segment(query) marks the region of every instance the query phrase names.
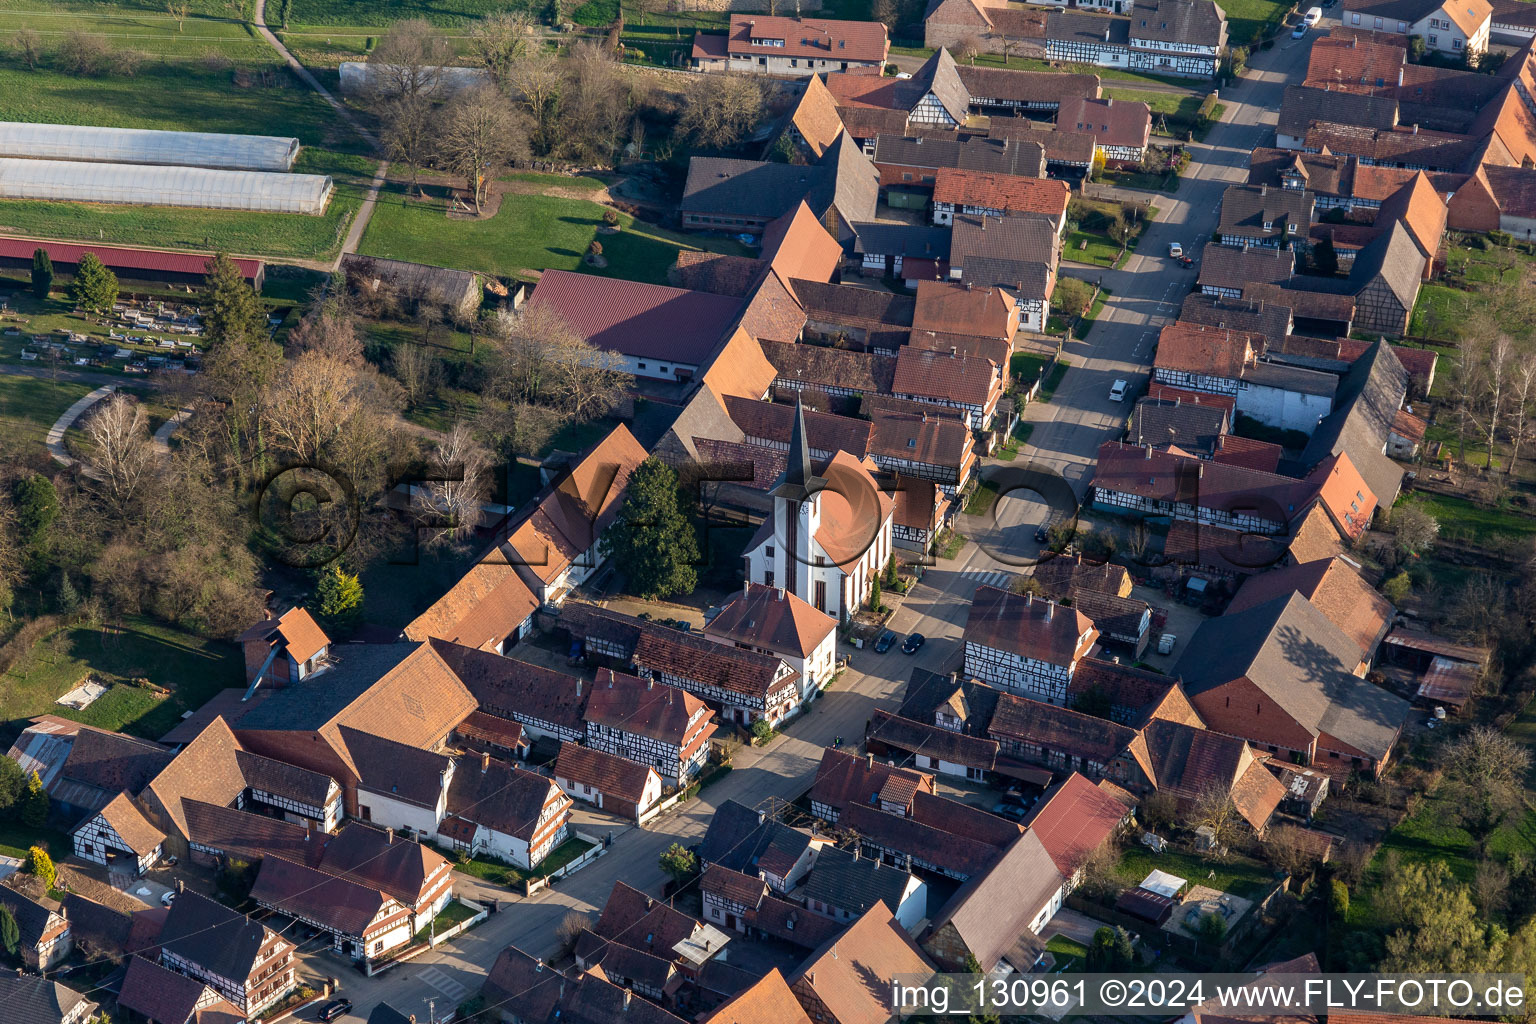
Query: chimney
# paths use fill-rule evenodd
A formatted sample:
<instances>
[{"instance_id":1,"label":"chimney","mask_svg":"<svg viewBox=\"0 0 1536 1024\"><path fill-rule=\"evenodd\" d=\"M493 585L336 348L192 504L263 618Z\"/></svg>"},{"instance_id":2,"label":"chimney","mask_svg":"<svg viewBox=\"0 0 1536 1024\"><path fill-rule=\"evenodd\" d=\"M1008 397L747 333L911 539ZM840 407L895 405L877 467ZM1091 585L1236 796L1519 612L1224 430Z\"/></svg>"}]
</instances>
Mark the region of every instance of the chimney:
<instances>
[{"instance_id":1,"label":"chimney","mask_svg":"<svg viewBox=\"0 0 1536 1024\"><path fill-rule=\"evenodd\" d=\"M175 882L175 891L178 895L184 892L184 882L181 878L177 878Z\"/></svg>"},{"instance_id":2,"label":"chimney","mask_svg":"<svg viewBox=\"0 0 1536 1024\"><path fill-rule=\"evenodd\" d=\"M1110 28L1106 26L1104 34L1104 41L1107 42L1110 40Z\"/></svg>"},{"instance_id":3,"label":"chimney","mask_svg":"<svg viewBox=\"0 0 1536 1024\"><path fill-rule=\"evenodd\" d=\"M392 845L394 834L394 829L391 827L385 829L386 841L386 845Z\"/></svg>"},{"instance_id":4,"label":"chimney","mask_svg":"<svg viewBox=\"0 0 1536 1024\"><path fill-rule=\"evenodd\" d=\"M1147 461L1151 461L1152 457L1152 449L1151 445L1147 445L1145 449L1145 457Z\"/></svg>"},{"instance_id":5,"label":"chimney","mask_svg":"<svg viewBox=\"0 0 1536 1024\"><path fill-rule=\"evenodd\" d=\"M1047 605L1045 616L1045 620L1048 622L1052 621L1055 603L1053 599L1048 599L1046 603Z\"/></svg>"},{"instance_id":6,"label":"chimney","mask_svg":"<svg viewBox=\"0 0 1536 1024\"><path fill-rule=\"evenodd\" d=\"M305 819L305 832L304 841L309 843L311 834L311 823L309 819Z\"/></svg>"},{"instance_id":7,"label":"chimney","mask_svg":"<svg viewBox=\"0 0 1536 1024\"><path fill-rule=\"evenodd\" d=\"M1032 592L1025 592L1026 602L1026 607L1032 606Z\"/></svg>"},{"instance_id":8,"label":"chimney","mask_svg":"<svg viewBox=\"0 0 1536 1024\"><path fill-rule=\"evenodd\" d=\"M583 682L581 678L577 677L575 681L575 692L577 697L580 697L582 692L582 686Z\"/></svg>"},{"instance_id":9,"label":"chimney","mask_svg":"<svg viewBox=\"0 0 1536 1024\"><path fill-rule=\"evenodd\" d=\"M873 767L873 753L867 753L867 768L872 769Z\"/></svg>"},{"instance_id":10,"label":"chimney","mask_svg":"<svg viewBox=\"0 0 1536 1024\"><path fill-rule=\"evenodd\" d=\"M654 678L648 677L646 681L646 685L647 691L652 690L654 685Z\"/></svg>"},{"instance_id":11,"label":"chimney","mask_svg":"<svg viewBox=\"0 0 1536 1024\"><path fill-rule=\"evenodd\" d=\"M1113 99L1112 97L1106 97L1105 100L1106 108L1112 107Z\"/></svg>"},{"instance_id":12,"label":"chimney","mask_svg":"<svg viewBox=\"0 0 1536 1024\"><path fill-rule=\"evenodd\" d=\"M482 752L481 757L481 770L482 774L488 771L491 758L489 752Z\"/></svg>"},{"instance_id":13,"label":"chimney","mask_svg":"<svg viewBox=\"0 0 1536 1024\"><path fill-rule=\"evenodd\" d=\"M1417 135L1419 131L1419 126L1416 122L1413 126L1413 135Z\"/></svg>"},{"instance_id":14,"label":"chimney","mask_svg":"<svg viewBox=\"0 0 1536 1024\"><path fill-rule=\"evenodd\" d=\"M631 1004L632 994L630 989L623 989L623 1009L627 1012Z\"/></svg>"}]
</instances>

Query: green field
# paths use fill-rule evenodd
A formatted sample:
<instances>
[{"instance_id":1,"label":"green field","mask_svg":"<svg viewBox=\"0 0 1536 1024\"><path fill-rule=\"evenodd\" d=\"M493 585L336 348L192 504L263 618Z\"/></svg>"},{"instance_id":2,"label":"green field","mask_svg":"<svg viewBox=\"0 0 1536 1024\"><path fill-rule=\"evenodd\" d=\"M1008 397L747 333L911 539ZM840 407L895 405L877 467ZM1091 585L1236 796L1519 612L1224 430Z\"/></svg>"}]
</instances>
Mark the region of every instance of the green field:
<instances>
[{"instance_id":1,"label":"green field","mask_svg":"<svg viewBox=\"0 0 1536 1024\"><path fill-rule=\"evenodd\" d=\"M177 23L167 12L164 4L120 2L116 3L83 2L75 0L0 0L0 39L10 40L19 28L29 28L39 33L45 50L55 48L68 33L81 30L107 37L115 44L151 57L172 60L199 60L216 53L237 63L270 61L273 53L263 40L239 21L234 20L218 0L191 0L189 16L178 31Z\"/></svg>"},{"instance_id":2,"label":"green field","mask_svg":"<svg viewBox=\"0 0 1536 1024\"><path fill-rule=\"evenodd\" d=\"M1267 34L1266 28L1280 23L1291 5L1283 0L1220 0L1219 5L1227 15L1229 41L1232 46L1248 45L1256 36Z\"/></svg>"},{"instance_id":3,"label":"green field","mask_svg":"<svg viewBox=\"0 0 1536 1024\"><path fill-rule=\"evenodd\" d=\"M1233 854L1220 862L1170 849L1158 854L1139 846L1124 849L1115 872L1118 879L1128 886L1138 885L1153 869L1166 871L1195 883L1247 898L1262 894L1273 880L1270 869L1255 861Z\"/></svg>"},{"instance_id":4,"label":"green field","mask_svg":"<svg viewBox=\"0 0 1536 1024\"><path fill-rule=\"evenodd\" d=\"M1477 503L1467 499L1422 492L1417 492L1408 500L1435 518L1440 524L1441 535L1448 538L1466 540L1479 545L1484 545L1502 538L1531 536L1536 535L1536 518ZM1469 460L1481 465L1481 459L1471 459L1472 444L1469 444Z\"/></svg>"},{"instance_id":5,"label":"green field","mask_svg":"<svg viewBox=\"0 0 1536 1024\"><path fill-rule=\"evenodd\" d=\"M548 5L540 0L433 0L429 4L417 0L290 0L288 20L290 25L345 26L381 26L404 18L425 18L437 24L448 26L460 25L498 11L515 10L538 16L545 13ZM268 0L268 24L279 22L277 12L282 0Z\"/></svg>"},{"instance_id":6,"label":"green field","mask_svg":"<svg viewBox=\"0 0 1536 1024\"><path fill-rule=\"evenodd\" d=\"M0 232L32 236L183 249L221 251L245 255L319 259L337 254L376 165L366 157L306 148L301 152L295 171L331 174L335 188L325 213L317 216L162 207L0 200Z\"/></svg>"},{"instance_id":7,"label":"green field","mask_svg":"<svg viewBox=\"0 0 1536 1024\"><path fill-rule=\"evenodd\" d=\"M359 248L363 254L478 271L503 276L528 276L528 272L547 269L580 270L604 276L663 283L679 248L706 248L739 253L745 251L729 240L689 238L620 215L623 230L613 235L597 235L604 207L585 200L507 193L497 214L486 220L448 220L440 199L405 201L405 186L395 184L381 197ZM600 239L608 265L600 269L587 266L582 257L593 238Z\"/></svg>"},{"instance_id":8,"label":"green field","mask_svg":"<svg viewBox=\"0 0 1536 1024\"><path fill-rule=\"evenodd\" d=\"M0 431L9 439L41 443L52 425L75 401L94 390L93 386L65 380L55 381L6 374L0 376Z\"/></svg>"},{"instance_id":9,"label":"green field","mask_svg":"<svg viewBox=\"0 0 1536 1024\"><path fill-rule=\"evenodd\" d=\"M0 679L0 720L13 722L48 712L114 731L124 731L154 739L174 726L184 712L199 707L220 689L243 685L244 674L238 651L232 644L207 640L146 619L129 619L121 632L105 634L99 629L82 626L62 629L41 641ZM56 699L87 678L112 685L108 693L82 711L56 705ZM173 692L164 698L130 682L141 677ZM13 382L8 378L0 382L0 394Z\"/></svg>"}]
</instances>

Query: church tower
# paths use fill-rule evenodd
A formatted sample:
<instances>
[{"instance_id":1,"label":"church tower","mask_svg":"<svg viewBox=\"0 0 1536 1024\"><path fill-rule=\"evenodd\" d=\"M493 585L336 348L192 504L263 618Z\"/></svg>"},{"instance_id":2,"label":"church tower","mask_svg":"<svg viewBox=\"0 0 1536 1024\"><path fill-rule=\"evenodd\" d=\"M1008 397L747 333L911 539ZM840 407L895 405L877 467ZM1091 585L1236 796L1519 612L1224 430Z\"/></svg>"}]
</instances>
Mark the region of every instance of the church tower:
<instances>
[{"instance_id":1,"label":"church tower","mask_svg":"<svg viewBox=\"0 0 1536 1024\"><path fill-rule=\"evenodd\" d=\"M781 569L777 576L785 590L807 601L811 601L811 574L813 538L820 524L820 493L827 482L814 474L806 435L803 404L797 394L794 424L785 471L771 493L774 499L774 534L780 555L775 561Z\"/></svg>"}]
</instances>

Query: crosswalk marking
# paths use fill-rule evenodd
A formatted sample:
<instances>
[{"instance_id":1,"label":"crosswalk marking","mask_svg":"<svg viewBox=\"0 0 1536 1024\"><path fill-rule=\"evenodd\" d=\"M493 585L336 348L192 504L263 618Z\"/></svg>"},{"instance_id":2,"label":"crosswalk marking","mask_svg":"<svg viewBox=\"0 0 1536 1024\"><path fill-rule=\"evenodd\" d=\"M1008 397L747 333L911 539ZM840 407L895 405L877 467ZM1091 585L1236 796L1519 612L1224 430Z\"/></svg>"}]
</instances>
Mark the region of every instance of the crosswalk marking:
<instances>
[{"instance_id":1,"label":"crosswalk marking","mask_svg":"<svg viewBox=\"0 0 1536 1024\"><path fill-rule=\"evenodd\" d=\"M980 584L990 585L1001 588L1006 588L1012 577L1010 573L978 568L969 568L962 570L962 576L973 577Z\"/></svg>"},{"instance_id":2,"label":"crosswalk marking","mask_svg":"<svg viewBox=\"0 0 1536 1024\"><path fill-rule=\"evenodd\" d=\"M429 967L419 972L418 977L454 1001L462 1001L468 993L467 987L455 981L439 968Z\"/></svg>"}]
</instances>

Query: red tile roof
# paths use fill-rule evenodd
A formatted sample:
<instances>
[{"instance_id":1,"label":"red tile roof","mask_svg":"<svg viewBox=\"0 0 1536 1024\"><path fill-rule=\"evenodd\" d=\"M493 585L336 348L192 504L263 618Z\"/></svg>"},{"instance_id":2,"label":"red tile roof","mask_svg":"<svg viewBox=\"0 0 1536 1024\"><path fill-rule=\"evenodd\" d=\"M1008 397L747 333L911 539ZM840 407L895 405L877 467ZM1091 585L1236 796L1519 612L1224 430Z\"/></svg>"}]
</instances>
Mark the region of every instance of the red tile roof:
<instances>
[{"instance_id":1,"label":"red tile roof","mask_svg":"<svg viewBox=\"0 0 1536 1024\"><path fill-rule=\"evenodd\" d=\"M605 669L600 669L587 702L586 718L589 722L622 730L680 746L689 741L689 724L695 715L707 710L703 702L681 689ZM707 725L705 731L713 731Z\"/></svg>"},{"instance_id":2,"label":"red tile roof","mask_svg":"<svg viewBox=\"0 0 1536 1024\"><path fill-rule=\"evenodd\" d=\"M826 804L838 811L852 805L871 804L893 776L905 779L914 789L932 792L933 776L914 770L894 767L885 763L826 747L810 792L813 801Z\"/></svg>"},{"instance_id":3,"label":"red tile roof","mask_svg":"<svg viewBox=\"0 0 1536 1024\"><path fill-rule=\"evenodd\" d=\"M810 1020L785 981L779 970L776 966L767 975L720 1007L704 1020L701 1024L810 1024Z\"/></svg>"},{"instance_id":4,"label":"red tile roof","mask_svg":"<svg viewBox=\"0 0 1536 1024\"><path fill-rule=\"evenodd\" d=\"M1264 348L1264 336L1182 322L1165 325L1159 336L1154 364L1157 368L1197 373L1232 379L1240 378L1243 370Z\"/></svg>"},{"instance_id":5,"label":"red tile roof","mask_svg":"<svg viewBox=\"0 0 1536 1024\"><path fill-rule=\"evenodd\" d=\"M999 288L973 287L951 281L920 281L917 287L912 326L915 330L993 338L1012 343L1011 314L1017 303L1008 293Z\"/></svg>"},{"instance_id":6,"label":"red tile roof","mask_svg":"<svg viewBox=\"0 0 1536 1024\"><path fill-rule=\"evenodd\" d=\"M1038 837L1061 873L1070 880L1096 849L1106 841L1129 815L1129 810L1111 795L1095 786L1075 771L1054 790L1045 796L1027 823L1027 829Z\"/></svg>"},{"instance_id":7,"label":"red tile roof","mask_svg":"<svg viewBox=\"0 0 1536 1024\"><path fill-rule=\"evenodd\" d=\"M1099 147L1111 146L1136 148L1145 147L1150 137L1151 125L1150 108L1146 103L1111 99L1091 99L1079 96L1063 97L1058 110L1056 122L1059 129L1094 133Z\"/></svg>"},{"instance_id":8,"label":"red tile roof","mask_svg":"<svg viewBox=\"0 0 1536 1024\"><path fill-rule=\"evenodd\" d=\"M929 351L904 346L897 355L893 388L893 394L947 399L982 407L988 406L1000 390L998 376L999 368L988 360L954 353Z\"/></svg>"},{"instance_id":9,"label":"red tile roof","mask_svg":"<svg viewBox=\"0 0 1536 1024\"><path fill-rule=\"evenodd\" d=\"M566 741L562 742L554 771L557 778L592 786L597 792L639 805L643 802L647 780L656 773L649 766L598 750Z\"/></svg>"},{"instance_id":10,"label":"red tile roof","mask_svg":"<svg viewBox=\"0 0 1536 1024\"><path fill-rule=\"evenodd\" d=\"M75 244L41 240L5 237L0 239L0 259L31 259L36 249L46 249L54 263L76 264L85 253L93 253L110 269L117 271L141 270L187 274L206 275L212 255L158 250ZM237 258L232 261L246 280L252 280L262 272L262 260Z\"/></svg>"},{"instance_id":11,"label":"red tile roof","mask_svg":"<svg viewBox=\"0 0 1536 1024\"><path fill-rule=\"evenodd\" d=\"M784 589L753 584L749 582L743 595L730 601L705 628L705 635L733 642L750 643L779 653L802 658L809 657L838 626L835 619Z\"/></svg>"},{"instance_id":12,"label":"red tile roof","mask_svg":"<svg viewBox=\"0 0 1536 1024\"><path fill-rule=\"evenodd\" d=\"M1235 465L1270 473L1276 473L1284 450L1281 446L1226 433L1218 438L1212 461L1225 464Z\"/></svg>"},{"instance_id":13,"label":"red tile roof","mask_svg":"<svg viewBox=\"0 0 1536 1024\"><path fill-rule=\"evenodd\" d=\"M964 632L965 641L1058 665L1067 665L1084 655L1092 646L1098 634L1091 621L1075 609L1027 594L1021 595L990 586L982 586L975 592L968 614Z\"/></svg>"},{"instance_id":14,"label":"red tile roof","mask_svg":"<svg viewBox=\"0 0 1536 1024\"><path fill-rule=\"evenodd\" d=\"M792 989L804 990L828 1009L835 1024L886 1024L892 1015L887 1001L889 981L898 975L927 976L934 969L884 903L879 903L838 936L811 955L790 980Z\"/></svg>"},{"instance_id":15,"label":"red tile roof","mask_svg":"<svg viewBox=\"0 0 1536 1024\"><path fill-rule=\"evenodd\" d=\"M729 32L729 50L732 55L740 55L803 58L840 62L847 61L870 62L884 61L889 49L888 31L881 22L804 19L756 14L732 14ZM752 39L782 41L782 45L753 45Z\"/></svg>"},{"instance_id":16,"label":"red tile roof","mask_svg":"<svg viewBox=\"0 0 1536 1024\"><path fill-rule=\"evenodd\" d=\"M934 190L934 201L961 206L969 205L998 210L1013 214L1030 213L1045 216L1055 223L1065 214L1071 189L1060 179L1042 179L955 168L943 167L938 170Z\"/></svg>"},{"instance_id":17,"label":"red tile roof","mask_svg":"<svg viewBox=\"0 0 1536 1024\"><path fill-rule=\"evenodd\" d=\"M1397 87L1400 74L1406 62L1406 50L1399 46L1362 39L1325 36L1313 40L1304 86L1365 94L1391 94Z\"/></svg>"},{"instance_id":18,"label":"red tile roof","mask_svg":"<svg viewBox=\"0 0 1536 1024\"><path fill-rule=\"evenodd\" d=\"M528 302L545 305L559 313L585 339L596 347L637 357L701 366L719 343L742 304L738 298L644 283L557 270L546 270L537 284Z\"/></svg>"}]
</instances>

